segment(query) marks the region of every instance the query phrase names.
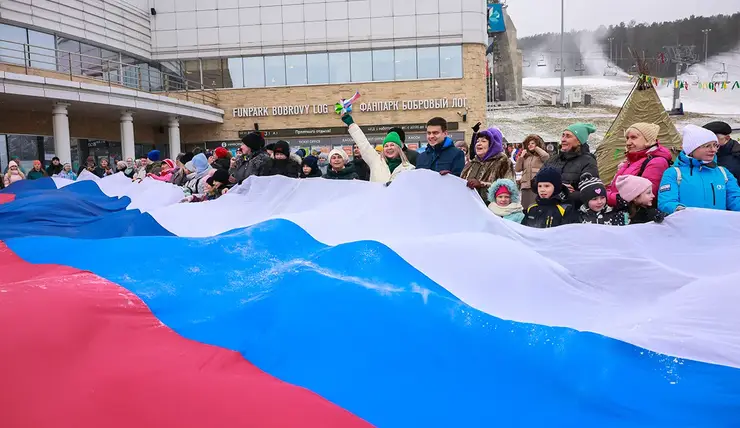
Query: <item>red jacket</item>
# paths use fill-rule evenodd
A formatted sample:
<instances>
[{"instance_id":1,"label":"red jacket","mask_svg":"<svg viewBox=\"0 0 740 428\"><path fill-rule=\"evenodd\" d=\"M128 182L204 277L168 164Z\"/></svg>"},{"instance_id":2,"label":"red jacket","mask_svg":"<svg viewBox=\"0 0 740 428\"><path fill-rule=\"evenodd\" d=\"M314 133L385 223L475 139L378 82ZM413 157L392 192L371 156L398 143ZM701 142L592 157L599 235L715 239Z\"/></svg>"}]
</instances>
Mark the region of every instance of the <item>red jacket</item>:
<instances>
[{"instance_id":1,"label":"red jacket","mask_svg":"<svg viewBox=\"0 0 740 428\"><path fill-rule=\"evenodd\" d=\"M648 149L640 152L627 153L627 159L619 165L617 173L611 183L607 188L607 202L609 206L616 207L617 203L616 198L618 191L615 184L617 177L624 175L630 175L637 176L645 162L650 158L649 163L645 166L644 171L641 176L651 181L653 186L653 194L657 197L661 179L672 158L671 152L666 148L658 144Z\"/></svg>"}]
</instances>

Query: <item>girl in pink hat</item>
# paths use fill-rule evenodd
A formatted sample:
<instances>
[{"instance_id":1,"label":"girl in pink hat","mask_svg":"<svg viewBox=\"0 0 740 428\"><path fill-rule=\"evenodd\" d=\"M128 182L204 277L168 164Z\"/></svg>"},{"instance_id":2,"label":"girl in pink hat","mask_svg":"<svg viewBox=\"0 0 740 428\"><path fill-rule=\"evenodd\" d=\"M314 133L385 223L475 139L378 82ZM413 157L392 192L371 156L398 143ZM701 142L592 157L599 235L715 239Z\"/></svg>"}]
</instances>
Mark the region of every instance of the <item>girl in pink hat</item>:
<instances>
[{"instance_id":1,"label":"girl in pink hat","mask_svg":"<svg viewBox=\"0 0 740 428\"><path fill-rule=\"evenodd\" d=\"M629 224L636 224L652 222L661 223L664 219L666 214L653 207L655 198L652 188L654 184L649 180L640 176L628 175L617 177L615 185L618 191L618 205L626 205L629 215Z\"/></svg>"}]
</instances>

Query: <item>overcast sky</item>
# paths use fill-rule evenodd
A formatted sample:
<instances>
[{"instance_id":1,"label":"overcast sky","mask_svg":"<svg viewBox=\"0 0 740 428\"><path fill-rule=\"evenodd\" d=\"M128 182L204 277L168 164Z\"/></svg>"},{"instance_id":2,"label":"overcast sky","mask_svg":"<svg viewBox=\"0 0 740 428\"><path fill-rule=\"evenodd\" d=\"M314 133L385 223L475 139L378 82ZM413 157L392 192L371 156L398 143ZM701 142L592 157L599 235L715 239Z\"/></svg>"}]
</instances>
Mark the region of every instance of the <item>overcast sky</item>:
<instances>
[{"instance_id":1,"label":"overcast sky","mask_svg":"<svg viewBox=\"0 0 740 428\"><path fill-rule=\"evenodd\" d=\"M565 30L597 29L600 25L616 25L623 21L626 23L633 19L647 23L676 20L693 15L702 16L740 12L740 0L578 0L565 0ZM507 0L508 10L518 31L518 37L524 37L540 33L560 32L560 12L561 2L557 0Z\"/></svg>"}]
</instances>

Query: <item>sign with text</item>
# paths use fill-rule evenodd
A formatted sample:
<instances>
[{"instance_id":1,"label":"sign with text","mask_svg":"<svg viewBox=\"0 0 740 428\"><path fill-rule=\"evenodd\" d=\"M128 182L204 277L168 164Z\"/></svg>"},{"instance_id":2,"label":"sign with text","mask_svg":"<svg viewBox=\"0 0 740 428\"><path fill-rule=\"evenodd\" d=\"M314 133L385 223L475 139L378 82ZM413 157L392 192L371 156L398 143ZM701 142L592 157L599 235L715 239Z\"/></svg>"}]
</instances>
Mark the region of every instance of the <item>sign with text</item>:
<instances>
[{"instance_id":1,"label":"sign with text","mask_svg":"<svg viewBox=\"0 0 740 428\"><path fill-rule=\"evenodd\" d=\"M459 109L467 108L467 99L463 97L453 97L449 98L406 100L362 102L354 108L363 112L407 111L422 110ZM334 110L327 104L296 104L298 105L258 106L236 107L231 110L234 118L249 118L275 116L290 116L334 114Z\"/></svg>"},{"instance_id":2,"label":"sign with text","mask_svg":"<svg viewBox=\"0 0 740 428\"><path fill-rule=\"evenodd\" d=\"M340 127L304 128L283 129L273 130L259 130L264 133L266 138L277 138L281 137L288 138L307 138L320 136L343 135L348 134L347 127ZM385 134L392 128L400 128L405 132L426 132L426 123L416 123L412 124L399 124L377 125L362 125L360 126L365 134ZM459 122L448 122L448 131L455 131L459 129ZM238 131L239 138L242 138L248 134L255 131L250 130Z\"/></svg>"}]
</instances>

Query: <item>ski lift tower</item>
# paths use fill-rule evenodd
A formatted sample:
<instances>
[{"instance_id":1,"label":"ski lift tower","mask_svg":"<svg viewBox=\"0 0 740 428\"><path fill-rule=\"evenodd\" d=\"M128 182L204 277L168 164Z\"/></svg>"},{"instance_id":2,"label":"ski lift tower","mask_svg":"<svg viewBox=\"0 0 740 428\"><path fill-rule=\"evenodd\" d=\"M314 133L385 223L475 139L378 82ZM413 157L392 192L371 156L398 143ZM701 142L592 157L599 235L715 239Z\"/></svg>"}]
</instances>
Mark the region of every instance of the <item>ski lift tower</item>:
<instances>
[{"instance_id":1,"label":"ski lift tower","mask_svg":"<svg viewBox=\"0 0 740 428\"><path fill-rule=\"evenodd\" d=\"M688 46L679 45L675 46L668 46L664 47L668 54L668 59L676 65L675 74L675 80L678 80L679 75L690 66L698 62L698 57L695 52L695 45ZM674 86L673 102L671 114L676 115L683 115L683 107L680 98L680 88Z\"/></svg>"}]
</instances>

